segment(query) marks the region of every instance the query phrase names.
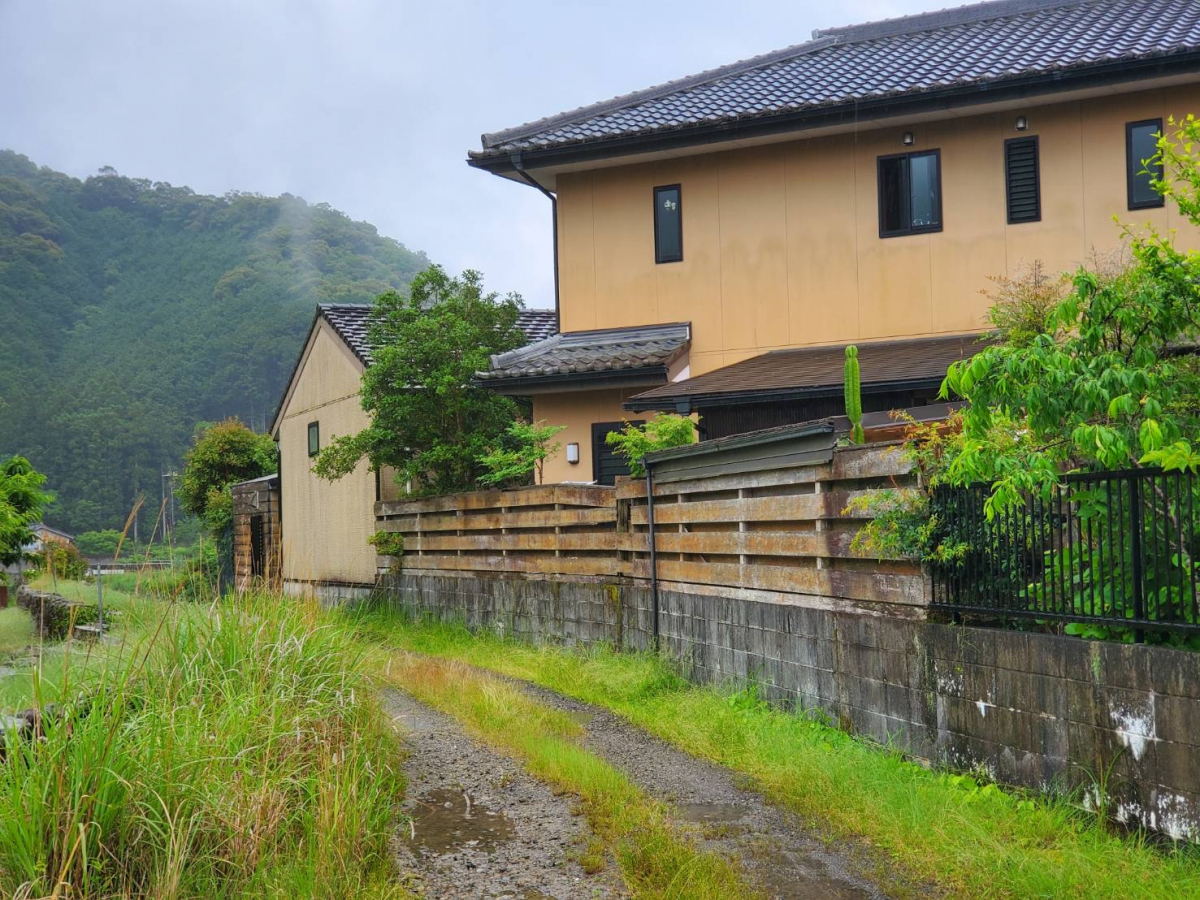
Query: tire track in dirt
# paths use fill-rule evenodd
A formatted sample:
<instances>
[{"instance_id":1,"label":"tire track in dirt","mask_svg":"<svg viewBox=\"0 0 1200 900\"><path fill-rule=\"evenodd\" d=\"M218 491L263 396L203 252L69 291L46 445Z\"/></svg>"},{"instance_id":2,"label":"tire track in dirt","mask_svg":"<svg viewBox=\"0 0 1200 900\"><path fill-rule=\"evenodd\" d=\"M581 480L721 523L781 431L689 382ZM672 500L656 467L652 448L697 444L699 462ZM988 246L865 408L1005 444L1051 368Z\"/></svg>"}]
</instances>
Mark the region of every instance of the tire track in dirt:
<instances>
[{"instance_id":1,"label":"tire track in dirt","mask_svg":"<svg viewBox=\"0 0 1200 900\"><path fill-rule=\"evenodd\" d=\"M751 884L772 900L877 900L897 894L938 893L900 881L885 888L862 873L886 870L867 848L855 843L824 840L801 822L797 816L770 803L759 794L741 787L739 774L688 755L607 710L584 703L518 679L505 679L536 699L573 717L585 730L583 745L631 778L642 789L675 807L677 818L695 824L700 846L738 861Z\"/></svg>"},{"instance_id":2,"label":"tire track in dirt","mask_svg":"<svg viewBox=\"0 0 1200 900\"><path fill-rule=\"evenodd\" d=\"M573 857L590 833L585 819L576 812L569 797L555 795L550 788L525 773L519 763L494 752L473 741L451 717L431 709L395 688L383 691L383 705L400 727L409 753L404 769L408 781L403 810L410 818L392 844L399 868L415 876L423 897L453 900L508 900L615 898L625 896L612 873L587 874Z\"/></svg>"}]
</instances>

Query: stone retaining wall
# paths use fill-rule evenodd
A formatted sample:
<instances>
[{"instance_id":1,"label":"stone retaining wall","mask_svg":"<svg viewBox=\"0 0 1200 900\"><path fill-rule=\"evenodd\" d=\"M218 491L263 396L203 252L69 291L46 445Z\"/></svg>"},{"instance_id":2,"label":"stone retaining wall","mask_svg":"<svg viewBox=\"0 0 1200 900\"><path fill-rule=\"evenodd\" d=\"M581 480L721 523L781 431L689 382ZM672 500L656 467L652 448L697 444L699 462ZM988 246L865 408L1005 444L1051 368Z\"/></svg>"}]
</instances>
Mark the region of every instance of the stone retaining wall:
<instances>
[{"instance_id":1,"label":"stone retaining wall","mask_svg":"<svg viewBox=\"0 0 1200 900\"><path fill-rule=\"evenodd\" d=\"M999 781L1043 789L1091 786L1091 774L1108 771L1118 818L1191 840L1200 840L1200 655L1155 647L1092 642L1032 633L956 626L793 604L767 592L740 592L735 596L665 584L660 590L660 635L663 649L675 656L696 682L755 682L767 698L789 707L819 709L856 732L903 747L916 756L959 769L982 769ZM389 576L383 588L407 609L528 640L588 644L602 642L628 649L647 649L652 631L650 588L642 584L425 573Z\"/></svg>"}]
</instances>

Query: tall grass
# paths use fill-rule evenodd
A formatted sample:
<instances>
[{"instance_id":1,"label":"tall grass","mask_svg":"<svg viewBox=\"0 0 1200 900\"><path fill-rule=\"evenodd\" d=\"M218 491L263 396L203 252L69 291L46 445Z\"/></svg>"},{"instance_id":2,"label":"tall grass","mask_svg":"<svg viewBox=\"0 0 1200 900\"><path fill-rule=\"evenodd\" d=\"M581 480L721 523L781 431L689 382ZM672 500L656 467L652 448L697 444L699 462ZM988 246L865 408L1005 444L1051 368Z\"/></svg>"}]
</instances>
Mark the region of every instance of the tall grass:
<instances>
[{"instance_id":1,"label":"tall grass","mask_svg":"<svg viewBox=\"0 0 1200 900\"><path fill-rule=\"evenodd\" d=\"M402 784L396 738L376 703L360 652L344 628L315 606L263 596L203 608L187 604L161 605L158 621L81 690L73 690L69 655L62 674L62 717L46 720L44 739L29 741L7 732L8 751L0 772L0 894L10 896L114 897L396 896L401 892L392 881L387 842Z\"/></svg>"}]
</instances>

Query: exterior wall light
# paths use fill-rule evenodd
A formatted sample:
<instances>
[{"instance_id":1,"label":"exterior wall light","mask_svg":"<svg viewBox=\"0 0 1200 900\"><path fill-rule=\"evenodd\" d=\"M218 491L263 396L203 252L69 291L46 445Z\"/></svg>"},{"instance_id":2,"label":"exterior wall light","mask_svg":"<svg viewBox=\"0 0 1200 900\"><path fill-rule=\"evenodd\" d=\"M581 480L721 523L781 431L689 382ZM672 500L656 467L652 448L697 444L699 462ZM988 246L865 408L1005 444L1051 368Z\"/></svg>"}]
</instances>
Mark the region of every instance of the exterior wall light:
<instances>
[{"instance_id":1,"label":"exterior wall light","mask_svg":"<svg viewBox=\"0 0 1200 900\"><path fill-rule=\"evenodd\" d=\"M902 142L904 146L912 146L915 141L914 134L911 132L905 132L902 137Z\"/></svg>"},{"instance_id":2,"label":"exterior wall light","mask_svg":"<svg viewBox=\"0 0 1200 900\"><path fill-rule=\"evenodd\" d=\"M567 444L566 451L566 456L568 464L578 464L580 459L579 448L579 444L576 442L571 442Z\"/></svg>"},{"instance_id":3,"label":"exterior wall light","mask_svg":"<svg viewBox=\"0 0 1200 900\"><path fill-rule=\"evenodd\" d=\"M1028 122L1027 117L1022 115L1017 117L1015 127L1017 131L1024 131L1028 129Z\"/></svg>"}]
</instances>

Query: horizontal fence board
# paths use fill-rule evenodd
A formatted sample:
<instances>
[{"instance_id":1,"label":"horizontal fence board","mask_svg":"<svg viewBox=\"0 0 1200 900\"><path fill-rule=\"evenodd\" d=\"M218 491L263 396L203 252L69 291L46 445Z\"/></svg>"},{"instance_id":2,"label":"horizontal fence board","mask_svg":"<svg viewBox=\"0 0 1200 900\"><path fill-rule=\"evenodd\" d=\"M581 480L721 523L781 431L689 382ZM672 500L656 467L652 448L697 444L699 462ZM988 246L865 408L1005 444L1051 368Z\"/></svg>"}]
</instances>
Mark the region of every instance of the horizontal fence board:
<instances>
[{"instance_id":1,"label":"horizontal fence board","mask_svg":"<svg viewBox=\"0 0 1200 900\"><path fill-rule=\"evenodd\" d=\"M442 533L431 535L420 534L405 538L405 552L419 552L466 550L474 551L499 550L519 551L590 550L598 551L618 549L618 535L615 531L599 532L589 532L558 534L527 534L449 535Z\"/></svg>"},{"instance_id":2,"label":"horizontal fence board","mask_svg":"<svg viewBox=\"0 0 1200 900\"><path fill-rule=\"evenodd\" d=\"M615 505L616 493L611 486L547 485L528 489L480 491L415 500L380 501L375 504L376 516L401 516L451 511L511 508L560 504L569 506L600 507Z\"/></svg>"},{"instance_id":3,"label":"horizontal fence board","mask_svg":"<svg viewBox=\"0 0 1200 900\"><path fill-rule=\"evenodd\" d=\"M867 559L882 558L875 554L854 552L851 548L854 532L826 532L818 533L796 532L688 532L664 531L656 528L655 541L657 552L694 554ZM619 534L618 549L629 552L649 553L648 533L644 532ZM881 557L901 560L905 557Z\"/></svg>"},{"instance_id":4,"label":"horizontal fence board","mask_svg":"<svg viewBox=\"0 0 1200 900\"><path fill-rule=\"evenodd\" d=\"M687 502L656 502L654 508L655 525L674 524L755 521L803 521L819 519L866 518L867 514L860 511L846 512L846 507L855 497L879 493L876 491L835 491L819 494L803 494L778 497L758 497L708 501L702 500ZM643 504L631 509L631 523L639 525L647 524L647 507Z\"/></svg>"},{"instance_id":5,"label":"horizontal fence board","mask_svg":"<svg viewBox=\"0 0 1200 900\"><path fill-rule=\"evenodd\" d=\"M385 531L405 533L440 531L497 531L503 528L536 528L611 523L615 526L615 507L587 508L534 510L461 516L438 514L402 517L382 520L379 525Z\"/></svg>"},{"instance_id":6,"label":"horizontal fence board","mask_svg":"<svg viewBox=\"0 0 1200 900\"><path fill-rule=\"evenodd\" d=\"M491 557L422 555L402 558L401 570L440 569L462 571L504 572L551 575L587 575L618 576L624 573L628 565L611 556L595 557L541 557L495 556Z\"/></svg>"}]
</instances>

